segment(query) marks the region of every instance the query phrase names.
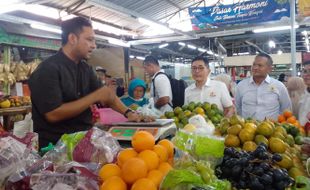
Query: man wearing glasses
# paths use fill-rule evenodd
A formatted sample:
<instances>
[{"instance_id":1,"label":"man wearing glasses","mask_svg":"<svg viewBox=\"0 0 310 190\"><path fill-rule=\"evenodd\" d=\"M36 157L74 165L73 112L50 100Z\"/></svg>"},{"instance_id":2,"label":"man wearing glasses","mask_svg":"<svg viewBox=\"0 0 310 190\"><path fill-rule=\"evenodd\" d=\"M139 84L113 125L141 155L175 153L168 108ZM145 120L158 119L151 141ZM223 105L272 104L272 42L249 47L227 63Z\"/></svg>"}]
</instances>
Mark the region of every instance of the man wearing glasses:
<instances>
[{"instance_id":1,"label":"man wearing glasses","mask_svg":"<svg viewBox=\"0 0 310 190\"><path fill-rule=\"evenodd\" d=\"M309 123L310 117L310 61L307 61L303 63L303 65L304 67L302 71L302 77L307 87L307 88L304 95L303 96L300 101L299 118L300 124L303 126L305 126L308 121Z\"/></svg>"},{"instance_id":2,"label":"man wearing glasses","mask_svg":"<svg viewBox=\"0 0 310 190\"><path fill-rule=\"evenodd\" d=\"M271 71L273 62L272 59L269 55L264 53L261 53L256 56L251 69L252 71L252 77L243 80L237 85L236 92L236 106L238 114L245 118L250 117L259 120L263 120L266 118L270 118L274 120L277 120L278 115L282 113L286 109L292 110L291 101L287 90L283 83L268 76Z\"/></svg>"},{"instance_id":3,"label":"man wearing glasses","mask_svg":"<svg viewBox=\"0 0 310 190\"><path fill-rule=\"evenodd\" d=\"M234 111L232 100L230 96L227 88L225 84L219 81L210 80L209 76L210 72L209 63L208 59L203 57L197 57L192 61L191 68L192 72L192 76L195 81L195 83L186 88L185 93L185 104L192 102L208 102L212 104L216 104L220 110L224 111L224 115L229 117L233 115Z\"/></svg>"}]
</instances>

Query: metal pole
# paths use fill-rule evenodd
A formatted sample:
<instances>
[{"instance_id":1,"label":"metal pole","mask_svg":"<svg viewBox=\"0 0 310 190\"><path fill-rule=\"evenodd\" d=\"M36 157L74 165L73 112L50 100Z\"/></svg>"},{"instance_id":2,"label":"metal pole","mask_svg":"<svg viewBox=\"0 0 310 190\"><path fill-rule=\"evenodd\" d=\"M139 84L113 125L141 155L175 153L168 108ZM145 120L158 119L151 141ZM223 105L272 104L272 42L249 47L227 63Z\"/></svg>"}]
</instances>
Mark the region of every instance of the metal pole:
<instances>
[{"instance_id":1,"label":"metal pole","mask_svg":"<svg viewBox=\"0 0 310 190\"><path fill-rule=\"evenodd\" d=\"M292 76L296 76L296 30L294 26L295 26L295 3L296 5L295 0L291 0L290 3L290 7L291 23L291 56L292 72Z\"/></svg>"},{"instance_id":2,"label":"metal pole","mask_svg":"<svg viewBox=\"0 0 310 190\"><path fill-rule=\"evenodd\" d=\"M11 54L10 46L5 45L3 48L4 49L3 58L3 63L9 68L10 64ZM10 95L10 85L8 79L8 77L9 71L5 71L6 77L5 75L6 79L4 82L3 91L5 95Z\"/></svg>"}]
</instances>

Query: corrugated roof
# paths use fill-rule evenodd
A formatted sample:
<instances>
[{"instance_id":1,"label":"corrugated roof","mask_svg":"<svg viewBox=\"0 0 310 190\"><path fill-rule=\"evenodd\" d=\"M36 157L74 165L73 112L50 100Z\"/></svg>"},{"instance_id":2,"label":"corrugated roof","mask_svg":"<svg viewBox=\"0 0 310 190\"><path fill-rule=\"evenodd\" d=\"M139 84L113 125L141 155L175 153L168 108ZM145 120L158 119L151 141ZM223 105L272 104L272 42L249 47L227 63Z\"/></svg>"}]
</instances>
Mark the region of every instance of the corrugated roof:
<instances>
[{"instance_id":1,"label":"corrugated roof","mask_svg":"<svg viewBox=\"0 0 310 190\"><path fill-rule=\"evenodd\" d=\"M166 20L163 18L169 17L180 10L185 8L194 3L199 1L195 0L189 1L191 0L106 0L101 2L112 3L117 6L121 7L140 14L158 21L161 20L161 21ZM75 10L80 14L100 20L106 23L110 23L117 26L138 32L146 28L144 24L139 23L138 20L130 15L122 14L121 11L112 11L101 6L97 6L89 7L92 5L88 1L84 1L84 3ZM43 1L43 4L52 7L62 10L69 10L73 8L81 2L83 2L79 0L52 0L48 1ZM38 0L36 3L40 3Z\"/></svg>"}]
</instances>

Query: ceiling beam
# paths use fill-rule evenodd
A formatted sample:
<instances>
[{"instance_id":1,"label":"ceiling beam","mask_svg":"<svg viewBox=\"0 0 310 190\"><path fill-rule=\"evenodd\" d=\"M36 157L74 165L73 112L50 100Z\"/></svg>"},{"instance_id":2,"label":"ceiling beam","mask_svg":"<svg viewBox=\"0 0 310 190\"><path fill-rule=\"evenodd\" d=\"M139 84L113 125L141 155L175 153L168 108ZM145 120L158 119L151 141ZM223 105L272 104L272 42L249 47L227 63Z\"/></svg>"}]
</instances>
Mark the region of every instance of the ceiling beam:
<instances>
[{"instance_id":1,"label":"ceiling beam","mask_svg":"<svg viewBox=\"0 0 310 190\"><path fill-rule=\"evenodd\" d=\"M27 4L42 4L50 2L50 0L25 0L24 2Z\"/></svg>"},{"instance_id":2,"label":"ceiling beam","mask_svg":"<svg viewBox=\"0 0 310 190\"><path fill-rule=\"evenodd\" d=\"M202 1L196 2L194 3L182 8L177 11L170 14L166 15L165 16L158 19L159 20L161 20L168 17L172 16L172 17L178 13L179 12L187 8L194 6L196 6L203 2L205 0L200 0Z\"/></svg>"},{"instance_id":3,"label":"ceiling beam","mask_svg":"<svg viewBox=\"0 0 310 190\"><path fill-rule=\"evenodd\" d=\"M72 14L73 13L81 6L87 1L85 0L80 0L76 2L75 2L66 8L66 11L69 13L67 14Z\"/></svg>"},{"instance_id":4,"label":"ceiling beam","mask_svg":"<svg viewBox=\"0 0 310 190\"><path fill-rule=\"evenodd\" d=\"M159 25L166 27L170 29L176 33L179 34L186 36L192 37L196 37L194 33L190 33L184 32L180 30L169 28L169 26L165 24L153 19L153 18L147 16L134 11L121 6L117 5L106 0L87 0L88 3L98 7L100 7L104 9L107 9L116 13L121 14L135 18L143 18L147 20L151 21Z\"/></svg>"}]
</instances>

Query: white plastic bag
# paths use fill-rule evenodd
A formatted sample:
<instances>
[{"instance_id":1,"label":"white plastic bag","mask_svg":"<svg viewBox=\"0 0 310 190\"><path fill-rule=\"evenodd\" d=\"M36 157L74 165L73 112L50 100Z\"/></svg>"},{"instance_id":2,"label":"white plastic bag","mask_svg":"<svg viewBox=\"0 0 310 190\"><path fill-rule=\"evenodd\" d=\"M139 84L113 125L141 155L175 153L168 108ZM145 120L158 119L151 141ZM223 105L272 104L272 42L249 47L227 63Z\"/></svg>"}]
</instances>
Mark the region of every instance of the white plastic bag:
<instances>
[{"instance_id":1,"label":"white plastic bag","mask_svg":"<svg viewBox=\"0 0 310 190\"><path fill-rule=\"evenodd\" d=\"M14 124L13 134L18 137L21 138L22 138L27 134L25 133L32 132L33 132L33 124L32 117L31 113L29 113L25 116L24 120L16 122Z\"/></svg>"},{"instance_id":2,"label":"white plastic bag","mask_svg":"<svg viewBox=\"0 0 310 190\"><path fill-rule=\"evenodd\" d=\"M212 122L206 122L206 120L199 114L192 117L188 120L188 123L194 125L196 128L195 133L200 134L208 135L212 135L214 132L215 128Z\"/></svg>"},{"instance_id":3,"label":"white plastic bag","mask_svg":"<svg viewBox=\"0 0 310 190\"><path fill-rule=\"evenodd\" d=\"M155 109L154 102L153 98L150 98L149 100L149 104L142 106L144 107L140 107L137 109L137 113L138 112L143 115L150 116L151 116L157 119L162 115L162 112L156 108Z\"/></svg>"}]
</instances>

